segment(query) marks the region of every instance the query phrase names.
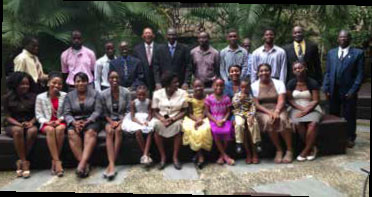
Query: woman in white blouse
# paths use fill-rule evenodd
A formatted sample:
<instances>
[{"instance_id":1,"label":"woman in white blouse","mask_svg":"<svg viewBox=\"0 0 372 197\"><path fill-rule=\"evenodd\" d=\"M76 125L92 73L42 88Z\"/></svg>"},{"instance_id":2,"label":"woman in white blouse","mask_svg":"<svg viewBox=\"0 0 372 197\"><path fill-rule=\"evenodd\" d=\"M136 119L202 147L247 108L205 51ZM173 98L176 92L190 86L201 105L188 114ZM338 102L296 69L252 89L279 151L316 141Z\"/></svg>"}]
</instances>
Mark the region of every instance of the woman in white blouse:
<instances>
[{"instance_id":1,"label":"woman in white blouse","mask_svg":"<svg viewBox=\"0 0 372 197\"><path fill-rule=\"evenodd\" d=\"M155 136L155 141L157 145L161 157L161 161L159 169L164 169L166 161L166 155L163 143L163 138L173 138L174 140L173 160L174 166L179 171L182 167L178 160L178 153L181 145L182 139L181 133L182 125L182 121L185 115L188 104L186 101L187 96L187 92L179 88L179 83L177 75L173 74L166 74L162 76L162 86L166 88L164 88L159 90L154 93L152 104L152 108L154 111L155 120L154 124Z\"/></svg>"},{"instance_id":2,"label":"woman in white blouse","mask_svg":"<svg viewBox=\"0 0 372 197\"><path fill-rule=\"evenodd\" d=\"M35 110L36 117L40 125L40 132L47 136L47 143L52 159L52 165L51 170L53 175L57 175L59 177L63 177L63 172L62 163L60 160L60 154L63 146L65 134L66 124L63 117L62 112L63 104L66 93L61 92L63 85L63 76L59 73L50 73L48 81L48 85L49 89L48 91L37 96Z\"/></svg>"}]
</instances>

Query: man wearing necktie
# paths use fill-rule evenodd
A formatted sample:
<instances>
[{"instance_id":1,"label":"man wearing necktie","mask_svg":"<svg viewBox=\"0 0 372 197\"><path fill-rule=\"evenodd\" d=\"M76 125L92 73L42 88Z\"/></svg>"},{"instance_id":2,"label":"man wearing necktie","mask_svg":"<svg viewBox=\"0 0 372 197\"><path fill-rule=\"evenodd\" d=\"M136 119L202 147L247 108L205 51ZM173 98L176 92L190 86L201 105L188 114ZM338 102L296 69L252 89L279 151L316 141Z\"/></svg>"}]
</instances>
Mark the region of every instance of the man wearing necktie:
<instances>
[{"instance_id":1,"label":"man wearing necktie","mask_svg":"<svg viewBox=\"0 0 372 197\"><path fill-rule=\"evenodd\" d=\"M154 69L154 73L156 85L156 89L160 89L162 87L160 83L160 79L163 74L167 72L172 72L176 74L183 89L188 89L188 84L192 83L191 82L191 78L192 72L191 73L190 54L190 50L186 46L182 44L177 41L177 34L176 29L170 27L167 31L167 35L168 43L160 46L158 50L153 63Z\"/></svg>"},{"instance_id":2,"label":"man wearing necktie","mask_svg":"<svg viewBox=\"0 0 372 197\"><path fill-rule=\"evenodd\" d=\"M351 35L348 31L342 30L338 36L338 41L339 47L330 50L327 55L326 70L323 85L323 89L329 101L330 109L331 114L344 117L347 121L348 138L347 145L350 149L355 145L356 133L356 111L358 96L358 92L363 81L364 69L364 54L362 50L350 47Z\"/></svg>"},{"instance_id":3,"label":"man wearing necktie","mask_svg":"<svg viewBox=\"0 0 372 197\"><path fill-rule=\"evenodd\" d=\"M286 51L287 59L287 82L294 78L292 67L293 62L301 61L306 63L308 70L307 72L309 76L314 79L320 84L322 83L322 72L320 58L317 45L309 41L304 39L304 31L303 27L299 26L295 26L292 31L293 42L286 45L282 48Z\"/></svg>"},{"instance_id":4,"label":"man wearing necktie","mask_svg":"<svg viewBox=\"0 0 372 197\"><path fill-rule=\"evenodd\" d=\"M120 80L120 85L131 90L135 90L136 87L140 84L144 82L143 66L141 61L133 56L129 55L129 46L127 42L123 41L122 43L121 41L119 48L121 55L120 57L110 62L110 72L114 70L114 71L118 72Z\"/></svg>"},{"instance_id":5,"label":"man wearing necktie","mask_svg":"<svg viewBox=\"0 0 372 197\"><path fill-rule=\"evenodd\" d=\"M152 93L155 89L154 68L153 63L154 65L154 59L158 52L159 44L154 41L155 37L155 34L154 34L152 29L147 27L143 31L142 37L143 41L143 42L135 46L133 55L137 58L140 59L143 65L144 77L145 84L146 84L149 90L151 95L152 95Z\"/></svg>"}]
</instances>

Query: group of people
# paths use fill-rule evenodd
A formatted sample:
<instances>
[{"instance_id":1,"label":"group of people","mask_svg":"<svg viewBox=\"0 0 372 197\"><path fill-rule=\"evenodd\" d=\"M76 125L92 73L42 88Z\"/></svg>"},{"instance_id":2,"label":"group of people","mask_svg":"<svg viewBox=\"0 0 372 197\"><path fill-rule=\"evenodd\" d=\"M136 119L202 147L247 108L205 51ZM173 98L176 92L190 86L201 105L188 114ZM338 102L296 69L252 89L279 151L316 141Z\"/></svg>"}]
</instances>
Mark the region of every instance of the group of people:
<instances>
[{"instance_id":1,"label":"group of people","mask_svg":"<svg viewBox=\"0 0 372 197\"><path fill-rule=\"evenodd\" d=\"M106 142L109 164L103 175L110 180L116 177L115 162L119 155L123 131L134 134L143 155L140 159L140 163L149 166L154 163L149 152L153 138L160 154L160 169L164 169L167 160L164 140L173 139L173 164L176 169L182 169L178 156L181 145L189 146L195 153L194 162L201 169L205 162L204 153L211 150L215 143L219 153L218 164L234 165L235 161L226 152L229 142L234 141L236 145L236 152L240 154L245 150L247 164L259 164L257 149L261 139L261 133L267 133L276 149L275 163L292 163L294 156L292 145L292 132L298 132L305 143L305 147L297 157L298 161L315 160L317 153L316 143L317 129L324 113L319 105L320 89L324 91L330 101L330 113L340 116L341 110L348 123L349 140L348 147L353 147L356 136L356 108L357 94L363 79L364 59L362 50L350 47L351 34L344 30L340 31L338 38L339 47L331 50L327 56L326 71L323 79L317 45L304 39L304 29L297 25L292 32L294 42L282 48L274 45L275 31L267 28L263 35L264 45L250 54L250 39L244 39L241 48L237 31L232 30L226 35L230 45L220 52L210 46L208 33L202 31L198 36L199 46L189 51L187 47L177 42L177 34L175 28L169 28L167 32L168 44L159 45L153 41L155 37L151 28L145 28L142 37L145 41L135 47L133 56L129 54L129 44L124 41L120 43L120 57L115 57L115 45L108 41L105 46L106 55L96 61L94 52L82 45L82 35L80 31L73 31L71 42L72 46L61 54L62 73L54 72L45 75L38 57L38 41L34 38L26 40L23 52L14 59L15 71L8 79L8 93L4 96L3 101L6 117L6 134L14 138L15 149L20 159L16 162L17 170L17 177L30 177L30 164L28 154L34 144L38 131L47 136L47 143L52 159L51 173L60 177L64 174L60 156L66 133L72 152L79 163L76 170L77 176L83 178L89 175L90 168L89 161L97 141L97 135L103 127L106 134ZM40 93L42 80L47 80L47 90ZM207 87L213 87L213 93L207 96L203 90ZM193 90L192 96L186 92L190 85ZM280 141L280 135L287 146L282 147ZM131 90L137 92L134 100L131 96ZM66 94L62 89L67 83Z\"/></svg>"}]
</instances>

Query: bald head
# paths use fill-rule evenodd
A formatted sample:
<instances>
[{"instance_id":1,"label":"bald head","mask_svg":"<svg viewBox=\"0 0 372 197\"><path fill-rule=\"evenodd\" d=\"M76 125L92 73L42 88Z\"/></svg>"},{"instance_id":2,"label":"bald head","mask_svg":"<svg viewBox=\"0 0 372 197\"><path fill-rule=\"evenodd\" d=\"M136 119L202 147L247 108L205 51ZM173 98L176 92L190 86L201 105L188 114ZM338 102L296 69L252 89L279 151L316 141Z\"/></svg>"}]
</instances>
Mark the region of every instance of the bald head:
<instances>
[{"instance_id":1,"label":"bald head","mask_svg":"<svg viewBox=\"0 0 372 197\"><path fill-rule=\"evenodd\" d=\"M299 26L295 26L292 31L292 35L293 39L297 42L302 42L304 38L304 31L303 27Z\"/></svg>"},{"instance_id":2,"label":"bald head","mask_svg":"<svg viewBox=\"0 0 372 197\"><path fill-rule=\"evenodd\" d=\"M126 57L128 54L129 50L129 46L127 42L126 41L122 41L120 44L119 49L122 56Z\"/></svg>"},{"instance_id":3,"label":"bald head","mask_svg":"<svg viewBox=\"0 0 372 197\"><path fill-rule=\"evenodd\" d=\"M345 30L341 30L339 33L338 38L338 43L341 48L346 48L350 45L351 39L351 35L349 31Z\"/></svg>"}]
</instances>

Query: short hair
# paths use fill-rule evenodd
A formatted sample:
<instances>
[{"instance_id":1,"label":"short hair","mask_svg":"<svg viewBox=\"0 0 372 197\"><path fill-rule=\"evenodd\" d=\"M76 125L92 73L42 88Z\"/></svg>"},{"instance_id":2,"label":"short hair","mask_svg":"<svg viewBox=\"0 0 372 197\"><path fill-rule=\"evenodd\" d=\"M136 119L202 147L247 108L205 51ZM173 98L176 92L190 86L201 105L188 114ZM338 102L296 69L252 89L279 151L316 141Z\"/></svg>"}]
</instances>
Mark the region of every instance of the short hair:
<instances>
[{"instance_id":1,"label":"short hair","mask_svg":"<svg viewBox=\"0 0 372 197\"><path fill-rule=\"evenodd\" d=\"M161 79L161 83L163 87L169 87L174 79L177 78L178 80L178 76L175 73L171 72L166 72L162 75Z\"/></svg>"},{"instance_id":2,"label":"short hair","mask_svg":"<svg viewBox=\"0 0 372 197\"><path fill-rule=\"evenodd\" d=\"M292 69L293 67L293 66L297 64L301 64L305 67L307 67L307 65L305 61L303 60L298 60L292 63Z\"/></svg>"},{"instance_id":3,"label":"short hair","mask_svg":"<svg viewBox=\"0 0 372 197\"><path fill-rule=\"evenodd\" d=\"M76 29L71 32L71 36L75 33L80 33L82 36L82 32L80 30Z\"/></svg>"},{"instance_id":4,"label":"short hair","mask_svg":"<svg viewBox=\"0 0 372 197\"><path fill-rule=\"evenodd\" d=\"M200 81L203 85L204 87L204 84L202 80L198 78L195 78L192 83L193 86L196 81Z\"/></svg>"},{"instance_id":5,"label":"short hair","mask_svg":"<svg viewBox=\"0 0 372 197\"><path fill-rule=\"evenodd\" d=\"M233 28L232 28L227 31L227 35L231 33L237 33L238 34L239 33L238 30L237 30Z\"/></svg>"},{"instance_id":6,"label":"short hair","mask_svg":"<svg viewBox=\"0 0 372 197\"><path fill-rule=\"evenodd\" d=\"M269 68L270 72L272 72L272 68L271 65L268 64L266 63L261 64L258 66L257 71L259 71L261 69L261 67L266 66ZM257 73L258 73L258 72Z\"/></svg>"},{"instance_id":7,"label":"short hair","mask_svg":"<svg viewBox=\"0 0 372 197\"><path fill-rule=\"evenodd\" d=\"M143 32L147 29L151 30L151 31L154 35L154 32L152 28L150 27L146 27L144 28L142 33L145 33Z\"/></svg>"},{"instance_id":8,"label":"short hair","mask_svg":"<svg viewBox=\"0 0 372 197\"><path fill-rule=\"evenodd\" d=\"M199 32L198 36L201 36L199 35L203 33L207 34L207 37L210 38L210 34L209 33L205 31L200 31L202 32Z\"/></svg>"},{"instance_id":9,"label":"short hair","mask_svg":"<svg viewBox=\"0 0 372 197\"><path fill-rule=\"evenodd\" d=\"M263 36L267 31L271 31L275 34L273 35L276 35L275 29L271 27L266 27L263 32Z\"/></svg>"},{"instance_id":10,"label":"short hair","mask_svg":"<svg viewBox=\"0 0 372 197\"><path fill-rule=\"evenodd\" d=\"M25 47L27 46L34 41L38 41L38 39L36 37L32 36L27 36L22 40L22 44L24 48Z\"/></svg>"},{"instance_id":11,"label":"short hair","mask_svg":"<svg viewBox=\"0 0 372 197\"><path fill-rule=\"evenodd\" d=\"M237 65L232 65L228 68L228 72L230 72L231 68L236 67L240 69L241 72L242 70L242 66L235 64Z\"/></svg>"},{"instance_id":12,"label":"short hair","mask_svg":"<svg viewBox=\"0 0 372 197\"><path fill-rule=\"evenodd\" d=\"M83 82L88 82L89 80L88 75L82 72L77 73L74 77L74 83L76 81L78 77L82 79Z\"/></svg>"},{"instance_id":13,"label":"short hair","mask_svg":"<svg viewBox=\"0 0 372 197\"><path fill-rule=\"evenodd\" d=\"M32 93L36 93L36 84L32 77L27 73L23 72L15 72L11 74L7 81L7 86L9 90L15 93L17 90L17 89L21 83L24 78L27 78L30 84L30 87L29 92Z\"/></svg>"},{"instance_id":14,"label":"short hair","mask_svg":"<svg viewBox=\"0 0 372 197\"><path fill-rule=\"evenodd\" d=\"M105 42L105 46L108 44L113 44L115 47L114 41L110 40L108 40Z\"/></svg>"},{"instance_id":15,"label":"short hair","mask_svg":"<svg viewBox=\"0 0 372 197\"><path fill-rule=\"evenodd\" d=\"M350 31L344 29L340 30L340 31L338 35L342 33L343 32L347 34L349 39L353 39L352 38Z\"/></svg>"},{"instance_id":16,"label":"short hair","mask_svg":"<svg viewBox=\"0 0 372 197\"><path fill-rule=\"evenodd\" d=\"M114 70L109 70L107 77L107 80L109 80L110 76L113 72L115 72L119 74L118 71ZM120 82L120 77L119 80Z\"/></svg>"},{"instance_id":17,"label":"short hair","mask_svg":"<svg viewBox=\"0 0 372 197\"><path fill-rule=\"evenodd\" d=\"M53 71L49 73L48 78L48 82L54 79L55 78L59 78L63 80L63 76L61 72Z\"/></svg>"},{"instance_id":18,"label":"short hair","mask_svg":"<svg viewBox=\"0 0 372 197\"><path fill-rule=\"evenodd\" d=\"M147 86L143 83L139 83L141 84L137 85L136 90L137 91L143 90L146 91L148 90Z\"/></svg>"},{"instance_id":19,"label":"short hair","mask_svg":"<svg viewBox=\"0 0 372 197\"><path fill-rule=\"evenodd\" d=\"M248 84L249 86L251 83L251 79L249 77L245 77L240 81L243 82L244 82Z\"/></svg>"}]
</instances>

